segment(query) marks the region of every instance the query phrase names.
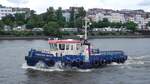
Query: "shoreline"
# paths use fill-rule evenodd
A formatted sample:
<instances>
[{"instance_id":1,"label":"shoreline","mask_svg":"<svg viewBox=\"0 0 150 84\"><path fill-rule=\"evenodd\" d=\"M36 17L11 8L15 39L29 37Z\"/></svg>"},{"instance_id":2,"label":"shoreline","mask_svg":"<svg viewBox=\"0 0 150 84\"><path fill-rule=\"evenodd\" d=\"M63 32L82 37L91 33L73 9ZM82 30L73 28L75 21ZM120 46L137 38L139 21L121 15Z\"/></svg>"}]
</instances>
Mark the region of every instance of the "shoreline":
<instances>
[{"instance_id":1,"label":"shoreline","mask_svg":"<svg viewBox=\"0 0 150 84\"><path fill-rule=\"evenodd\" d=\"M37 39L41 40L39 39L47 40L48 38L48 36L31 36L27 37L25 36L21 37L11 36L3 36L5 37L0 36L0 40L39 40Z\"/></svg>"},{"instance_id":2,"label":"shoreline","mask_svg":"<svg viewBox=\"0 0 150 84\"><path fill-rule=\"evenodd\" d=\"M27 37L25 36L21 37L11 36L0 36L0 40L46 40L50 37L46 36L31 36ZM88 36L89 39L106 39L109 38L107 39L116 38L150 38L150 35L127 35L125 36ZM67 39L71 39L69 38L75 39L79 39L79 37L75 36L64 36L61 38Z\"/></svg>"}]
</instances>

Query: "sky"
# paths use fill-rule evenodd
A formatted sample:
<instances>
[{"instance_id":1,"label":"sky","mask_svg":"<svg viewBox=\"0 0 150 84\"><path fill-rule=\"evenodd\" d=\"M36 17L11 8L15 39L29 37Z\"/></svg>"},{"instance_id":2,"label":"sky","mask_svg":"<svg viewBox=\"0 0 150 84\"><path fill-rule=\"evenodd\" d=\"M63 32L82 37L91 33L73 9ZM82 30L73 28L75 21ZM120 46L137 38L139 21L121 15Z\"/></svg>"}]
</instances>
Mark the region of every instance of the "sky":
<instances>
[{"instance_id":1,"label":"sky","mask_svg":"<svg viewBox=\"0 0 150 84\"><path fill-rule=\"evenodd\" d=\"M146 11L149 11L150 13L150 0L0 0L0 4L5 5L3 6L14 7L27 7L31 9L37 11L35 12L39 14L45 12L48 7L53 6L56 10L58 7L62 7L63 9L67 9L71 6L76 6L78 7L83 6L86 10L90 8L97 8L112 9L116 10L127 9L142 9Z\"/></svg>"}]
</instances>

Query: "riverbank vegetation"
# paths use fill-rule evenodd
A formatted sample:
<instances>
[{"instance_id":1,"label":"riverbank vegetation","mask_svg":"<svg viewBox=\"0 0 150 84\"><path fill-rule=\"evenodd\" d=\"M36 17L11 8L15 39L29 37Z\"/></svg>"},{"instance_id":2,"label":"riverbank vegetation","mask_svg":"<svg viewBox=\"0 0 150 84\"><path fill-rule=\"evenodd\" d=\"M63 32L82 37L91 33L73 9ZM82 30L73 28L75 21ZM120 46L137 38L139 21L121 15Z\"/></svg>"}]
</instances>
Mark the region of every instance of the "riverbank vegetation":
<instances>
[{"instance_id":1,"label":"riverbank vegetation","mask_svg":"<svg viewBox=\"0 0 150 84\"><path fill-rule=\"evenodd\" d=\"M56 35L60 36L63 35L70 35L83 34L83 33L84 17L86 16L86 12L83 7L79 8L77 13L76 11L75 13L75 9L73 7L70 11L70 17L69 21L66 21L65 17L63 17L63 11L61 7L55 10L53 7L49 7L45 13L40 14L36 14L33 10L31 11L29 16L26 14L21 14L7 15L7 16L2 18L2 20L0 20L0 35L7 35L22 36L26 36L41 35L46 36L53 35L57 36ZM90 25L89 31L89 35L124 35L138 31L137 30L137 24L131 21L125 22L127 23L117 22L109 22L108 19L104 18L102 21L94 22L91 21L92 25ZM104 27L119 28L117 29L124 28L131 31L129 33L127 32L94 32L93 33L92 28L106 28ZM60 31L61 29L62 28L78 28L78 32L64 32ZM19 26L21 26L24 25L26 26L26 30L22 31L13 30L12 28ZM33 32L32 29L34 28L43 28L43 31L41 32L37 32L39 31ZM5 25L6 27L6 25L10 27L11 30L7 30L7 32L4 28Z\"/></svg>"}]
</instances>

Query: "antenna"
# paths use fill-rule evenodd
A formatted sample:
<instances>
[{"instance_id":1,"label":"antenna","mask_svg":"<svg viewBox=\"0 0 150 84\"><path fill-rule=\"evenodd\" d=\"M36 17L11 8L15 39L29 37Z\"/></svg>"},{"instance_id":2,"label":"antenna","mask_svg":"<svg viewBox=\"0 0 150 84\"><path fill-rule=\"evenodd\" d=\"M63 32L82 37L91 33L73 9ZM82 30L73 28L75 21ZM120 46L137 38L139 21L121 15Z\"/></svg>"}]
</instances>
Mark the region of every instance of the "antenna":
<instances>
[{"instance_id":1,"label":"antenna","mask_svg":"<svg viewBox=\"0 0 150 84\"><path fill-rule=\"evenodd\" d=\"M87 30L87 29L92 23L91 24L89 20L86 16L85 18L85 26L84 24L85 32L85 38L83 39L87 40L88 39Z\"/></svg>"},{"instance_id":2,"label":"antenna","mask_svg":"<svg viewBox=\"0 0 150 84\"><path fill-rule=\"evenodd\" d=\"M85 17L85 27L84 25L85 29L85 38L83 39L87 40L87 31L88 23L88 19L89 18Z\"/></svg>"}]
</instances>

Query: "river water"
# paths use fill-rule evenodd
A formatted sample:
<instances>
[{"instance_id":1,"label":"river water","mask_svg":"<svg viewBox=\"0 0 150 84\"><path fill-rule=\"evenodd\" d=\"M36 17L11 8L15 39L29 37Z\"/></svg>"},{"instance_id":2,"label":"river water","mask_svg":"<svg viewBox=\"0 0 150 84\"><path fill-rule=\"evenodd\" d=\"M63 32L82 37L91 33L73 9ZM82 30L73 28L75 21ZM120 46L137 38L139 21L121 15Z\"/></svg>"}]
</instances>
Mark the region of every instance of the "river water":
<instances>
[{"instance_id":1,"label":"river water","mask_svg":"<svg viewBox=\"0 0 150 84\"><path fill-rule=\"evenodd\" d=\"M64 71L66 72L60 71L47 71L31 70L22 68L23 64L25 63L24 56L27 55L28 51L32 48L41 49L48 49L48 45L46 40L1 40L0 43L0 84L150 84L150 39L144 38L142 39L93 39L89 41L97 48L100 48L100 50L123 50L129 57L125 64L112 64L101 68L88 71Z\"/></svg>"}]
</instances>

